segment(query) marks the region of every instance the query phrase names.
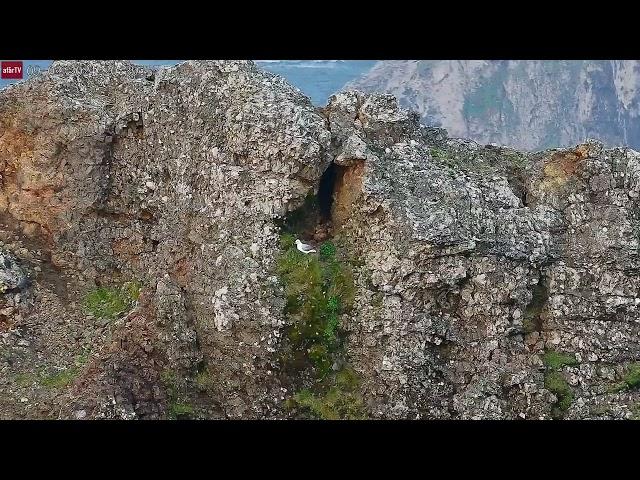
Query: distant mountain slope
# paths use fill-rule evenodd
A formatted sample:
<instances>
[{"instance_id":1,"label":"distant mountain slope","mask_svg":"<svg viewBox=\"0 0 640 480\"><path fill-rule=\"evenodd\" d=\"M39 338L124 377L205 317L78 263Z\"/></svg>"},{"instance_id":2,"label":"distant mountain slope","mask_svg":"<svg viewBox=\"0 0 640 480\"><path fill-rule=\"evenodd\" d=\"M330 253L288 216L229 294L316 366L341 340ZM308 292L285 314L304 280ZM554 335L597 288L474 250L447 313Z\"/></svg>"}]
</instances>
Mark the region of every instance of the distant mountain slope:
<instances>
[{"instance_id":1,"label":"distant mountain slope","mask_svg":"<svg viewBox=\"0 0 640 480\"><path fill-rule=\"evenodd\" d=\"M640 77L640 61L489 61L439 60L434 61L380 61L363 77L350 83L346 88L356 88L368 92L389 92L398 97L403 105L419 112L425 123L444 127L454 136L471 138L482 143L497 143L525 149L535 149L572 145L592 136L612 145L627 145L640 149L640 111L638 99L638 89Z\"/></svg>"}]
</instances>

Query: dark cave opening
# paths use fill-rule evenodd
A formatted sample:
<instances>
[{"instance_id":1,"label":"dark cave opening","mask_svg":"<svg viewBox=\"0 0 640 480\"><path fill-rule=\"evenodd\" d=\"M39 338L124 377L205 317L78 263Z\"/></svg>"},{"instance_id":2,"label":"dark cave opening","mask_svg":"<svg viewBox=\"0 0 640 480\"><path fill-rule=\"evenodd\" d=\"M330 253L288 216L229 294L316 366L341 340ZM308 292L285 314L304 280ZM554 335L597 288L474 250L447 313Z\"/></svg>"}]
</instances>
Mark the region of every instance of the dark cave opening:
<instances>
[{"instance_id":1,"label":"dark cave opening","mask_svg":"<svg viewBox=\"0 0 640 480\"><path fill-rule=\"evenodd\" d=\"M277 222L284 232L293 234L303 239L320 242L332 237L333 216L335 207L334 202L337 188L336 184L341 181L345 168L341 166L331 163L321 175L316 192L310 191L305 198L303 204L288 213L281 221Z\"/></svg>"},{"instance_id":2,"label":"dark cave opening","mask_svg":"<svg viewBox=\"0 0 640 480\"><path fill-rule=\"evenodd\" d=\"M317 196L317 202L320 218L320 222L328 222L331 220L333 200L334 200L334 191L339 168L336 164L332 162L322 175L320 181Z\"/></svg>"}]
</instances>

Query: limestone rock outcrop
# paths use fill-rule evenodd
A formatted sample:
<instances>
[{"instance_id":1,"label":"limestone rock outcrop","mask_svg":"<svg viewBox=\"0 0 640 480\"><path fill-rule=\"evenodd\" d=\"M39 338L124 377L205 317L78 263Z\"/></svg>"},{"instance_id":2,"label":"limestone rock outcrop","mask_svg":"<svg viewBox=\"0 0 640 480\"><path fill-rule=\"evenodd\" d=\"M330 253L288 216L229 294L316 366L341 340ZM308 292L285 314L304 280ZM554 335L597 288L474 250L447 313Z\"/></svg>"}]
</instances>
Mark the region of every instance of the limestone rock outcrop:
<instances>
[{"instance_id":1,"label":"limestone rock outcrop","mask_svg":"<svg viewBox=\"0 0 640 480\"><path fill-rule=\"evenodd\" d=\"M0 92L0 236L34 273L33 306L1 330L0 405L6 417L117 418L158 418L188 414L201 418L287 418L288 380L281 370L280 350L287 330L286 302L276 268L281 222L317 191L326 171L333 169L330 204L332 241L353 261L356 285L354 307L340 318L347 360L360 379L362 395L370 418L633 418L640 400L634 377L640 356L638 298L638 199L640 192L640 153L627 149L606 149L595 140L573 148L528 154L451 138L442 129L421 126L418 114L401 109L393 96L349 92L338 94L321 110L282 79L257 69L252 62L207 60L152 71L126 62L55 62L50 71ZM112 322L103 322L83 310L83 295L93 287L134 280L143 285L134 309Z\"/></svg>"}]
</instances>

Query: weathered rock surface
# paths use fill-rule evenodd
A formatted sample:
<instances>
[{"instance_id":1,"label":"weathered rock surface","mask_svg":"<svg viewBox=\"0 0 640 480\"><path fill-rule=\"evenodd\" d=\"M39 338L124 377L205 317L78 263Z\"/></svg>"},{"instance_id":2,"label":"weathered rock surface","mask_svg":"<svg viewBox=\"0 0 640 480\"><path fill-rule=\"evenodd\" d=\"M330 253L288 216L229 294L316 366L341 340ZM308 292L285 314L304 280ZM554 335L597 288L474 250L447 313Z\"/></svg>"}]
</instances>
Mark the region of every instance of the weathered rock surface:
<instances>
[{"instance_id":1,"label":"weathered rock surface","mask_svg":"<svg viewBox=\"0 0 640 480\"><path fill-rule=\"evenodd\" d=\"M55 62L50 73L2 91L0 139L3 184L0 207L20 224L24 234L43 237L57 267L78 271L87 277L105 281L117 278L143 278L156 299L156 320L163 327L156 340L163 344L169 367L184 376L208 365L230 417L268 416L274 408L269 390L277 387L268 349L274 349L282 317L270 270L278 238L272 219L298 204L329 163L325 153L330 137L323 118L314 112L310 102L278 77L259 71L249 62L190 62L154 73L125 62Z\"/></svg>"},{"instance_id":2,"label":"weathered rock surface","mask_svg":"<svg viewBox=\"0 0 640 480\"><path fill-rule=\"evenodd\" d=\"M3 362L0 366L0 404L7 417L152 418L184 414L205 418L277 418L287 416L278 352L287 320L274 261L278 253L278 220L318 187L322 174L334 160L337 173L331 206L334 241L354 259L357 286L355 308L340 320L346 335L347 360L362 379L362 393L372 418L632 418L640 399L632 384L620 387L634 363L640 361L638 298L638 199L640 195L640 154L628 149L607 149L593 141L572 149L526 154L449 138L443 130L421 126L418 115L399 108L394 97L348 92L334 96L320 112L283 80L257 69L250 61L187 62L154 72L123 62L57 62L50 72L0 92L0 203L8 234L38 244L47 258L36 281L34 306L3 332ZM144 287L135 310L107 326L83 312L80 297L93 284L139 279ZM23 378L30 358L43 368L77 372L74 380L52 393ZM555 366L543 361L553 352L573 358ZM75 356L91 347L89 359L74 363ZM17 278L11 260L7 275ZM65 276L64 289L54 279Z\"/></svg>"},{"instance_id":3,"label":"weathered rock surface","mask_svg":"<svg viewBox=\"0 0 640 480\"><path fill-rule=\"evenodd\" d=\"M359 304L348 321L350 358L365 377L373 415L388 418L548 418L555 399L545 387L544 351L574 353L578 364L565 367L563 374L574 390L574 401L566 413L569 418L594 417L595 407L629 417L639 394L609 392L612 368L620 371L639 358L638 339L640 324L638 289L638 223L639 153L626 149L605 150L595 141L570 150L551 151L525 156L510 151L447 139L440 130L418 127L409 116L388 103L381 116L395 133L393 137L379 133L377 122L367 118L371 103L381 99L347 93L336 96L327 108L330 118L358 118L347 138L352 145L355 136L377 152L373 156L363 151L337 187L336 208L347 205L349 210L340 212L341 236L352 243L351 250L360 254L364 265L359 275Z\"/></svg>"}]
</instances>

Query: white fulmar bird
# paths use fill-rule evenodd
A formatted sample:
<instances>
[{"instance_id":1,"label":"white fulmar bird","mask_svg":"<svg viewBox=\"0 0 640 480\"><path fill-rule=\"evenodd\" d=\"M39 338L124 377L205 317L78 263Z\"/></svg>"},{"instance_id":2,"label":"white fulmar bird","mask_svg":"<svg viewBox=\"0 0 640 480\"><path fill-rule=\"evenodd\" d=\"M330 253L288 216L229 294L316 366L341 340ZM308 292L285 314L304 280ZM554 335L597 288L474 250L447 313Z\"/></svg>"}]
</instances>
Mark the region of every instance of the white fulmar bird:
<instances>
[{"instance_id":1,"label":"white fulmar bird","mask_svg":"<svg viewBox=\"0 0 640 480\"><path fill-rule=\"evenodd\" d=\"M316 252L312 245L310 245L303 243L298 239L296 239L295 244L296 242L297 249L303 253L307 254Z\"/></svg>"}]
</instances>

